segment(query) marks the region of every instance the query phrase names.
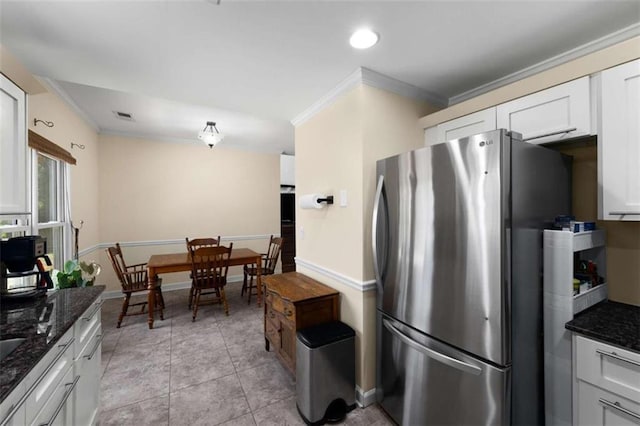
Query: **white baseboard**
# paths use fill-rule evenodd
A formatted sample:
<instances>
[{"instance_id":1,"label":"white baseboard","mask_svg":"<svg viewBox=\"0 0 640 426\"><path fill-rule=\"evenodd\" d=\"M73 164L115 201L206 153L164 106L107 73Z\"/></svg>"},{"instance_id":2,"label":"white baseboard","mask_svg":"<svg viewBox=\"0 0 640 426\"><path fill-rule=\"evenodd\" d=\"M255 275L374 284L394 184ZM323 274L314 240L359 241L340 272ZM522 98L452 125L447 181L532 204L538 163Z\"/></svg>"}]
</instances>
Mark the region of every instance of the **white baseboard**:
<instances>
[{"instance_id":1,"label":"white baseboard","mask_svg":"<svg viewBox=\"0 0 640 426\"><path fill-rule=\"evenodd\" d=\"M356 401L359 406L363 408L375 403L376 401L376 388L371 389L365 392L358 386L356 386Z\"/></svg>"},{"instance_id":2,"label":"white baseboard","mask_svg":"<svg viewBox=\"0 0 640 426\"><path fill-rule=\"evenodd\" d=\"M163 293L190 288L192 282L188 281L180 282L162 285L162 289ZM105 291L102 295L103 299L113 299L122 297L122 290L112 290L110 291ZM234 276L229 276L227 280L228 283L237 282L243 281L243 275L236 275Z\"/></svg>"}]
</instances>

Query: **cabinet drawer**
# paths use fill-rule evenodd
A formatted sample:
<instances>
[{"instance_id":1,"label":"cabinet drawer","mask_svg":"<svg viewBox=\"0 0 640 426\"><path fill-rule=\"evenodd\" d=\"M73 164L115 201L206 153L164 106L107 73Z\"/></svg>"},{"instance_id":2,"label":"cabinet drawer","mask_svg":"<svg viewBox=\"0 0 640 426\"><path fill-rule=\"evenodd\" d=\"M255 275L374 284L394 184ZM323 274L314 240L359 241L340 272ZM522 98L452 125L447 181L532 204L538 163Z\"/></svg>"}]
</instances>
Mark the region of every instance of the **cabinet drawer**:
<instances>
[{"instance_id":1,"label":"cabinet drawer","mask_svg":"<svg viewBox=\"0 0 640 426\"><path fill-rule=\"evenodd\" d=\"M21 382L4 400L0 406L0 424L4 426L22 426L25 422L26 411L24 402L20 402L26 391L26 386Z\"/></svg>"},{"instance_id":2,"label":"cabinet drawer","mask_svg":"<svg viewBox=\"0 0 640 426\"><path fill-rule=\"evenodd\" d=\"M80 317L75 324L75 348L74 359L78 358L81 352L83 352L89 341L95 333L96 329L101 326L101 313L102 299L100 296Z\"/></svg>"},{"instance_id":3,"label":"cabinet drawer","mask_svg":"<svg viewBox=\"0 0 640 426\"><path fill-rule=\"evenodd\" d=\"M632 425L637 426L640 422L640 404L589 384L579 380L577 385L578 389L578 405L577 416L573 422L576 425L614 425L619 426Z\"/></svg>"},{"instance_id":4,"label":"cabinet drawer","mask_svg":"<svg viewBox=\"0 0 640 426\"><path fill-rule=\"evenodd\" d=\"M295 308L293 304L289 302L278 297L272 297L271 301L271 308L276 312L281 313L284 317L289 318L295 318Z\"/></svg>"},{"instance_id":5,"label":"cabinet drawer","mask_svg":"<svg viewBox=\"0 0 640 426\"><path fill-rule=\"evenodd\" d=\"M73 366L73 338L69 337L69 339L64 341L69 343L60 345L62 353L56 350L56 355L57 359L51 363L44 364L45 370L35 378L34 387L32 391L26 400L25 404L26 408L26 420L29 424L37 412L38 413L45 403L56 390L62 379ZM44 363L40 362L37 367L39 367ZM68 337L73 333L67 333Z\"/></svg>"},{"instance_id":6,"label":"cabinet drawer","mask_svg":"<svg viewBox=\"0 0 640 426\"><path fill-rule=\"evenodd\" d=\"M59 384L53 389L51 394L47 401L44 405L31 424L33 426L37 426L45 424L50 425L59 425L64 426L73 424L73 400L72 395L79 377L78 375L74 380L73 368L68 368Z\"/></svg>"},{"instance_id":7,"label":"cabinet drawer","mask_svg":"<svg viewBox=\"0 0 640 426\"><path fill-rule=\"evenodd\" d=\"M75 375L80 377L74 397L73 401L74 411L74 424L79 425L93 425L97 420L97 411L99 406L100 390L101 356L102 328L98 327L94 332L85 348L81 353L74 365Z\"/></svg>"},{"instance_id":8,"label":"cabinet drawer","mask_svg":"<svg viewBox=\"0 0 640 426\"><path fill-rule=\"evenodd\" d=\"M633 401L640 401L640 354L639 354L576 335L576 374L578 379L587 382Z\"/></svg>"}]
</instances>

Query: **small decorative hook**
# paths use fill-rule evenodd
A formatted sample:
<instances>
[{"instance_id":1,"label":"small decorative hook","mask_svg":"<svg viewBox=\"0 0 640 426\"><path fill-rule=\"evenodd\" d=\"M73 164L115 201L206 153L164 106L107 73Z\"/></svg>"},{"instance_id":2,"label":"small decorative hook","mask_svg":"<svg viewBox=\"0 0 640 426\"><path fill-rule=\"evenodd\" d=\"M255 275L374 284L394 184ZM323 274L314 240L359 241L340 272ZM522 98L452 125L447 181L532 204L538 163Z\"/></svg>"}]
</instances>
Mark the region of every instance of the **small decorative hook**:
<instances>
[{"instance_id":1,"label":"small decorative hook","mask_svg":"<svg viewBox=\"0 0 640 426\"><path fill-rule=\"evenodd\" d=\"M79 149L83 150L85 149L85 145L74 143L72 141L71 145L71 149L75 148L74 147L74 146L79 148Z\"/></svg>"},{"instance_id":2,"label":"small decorative hook","mask_svg":"<svg viewBox=\"0 0 640 426\"><path fill-rule=\"evenodd\" d=\"M45 125L45 126L50 128L54 126L54 123L50 121L46 121L35 118L34 119L34 126L37 126L38 121L39 122Z\"/></svg>"}]
</instances>

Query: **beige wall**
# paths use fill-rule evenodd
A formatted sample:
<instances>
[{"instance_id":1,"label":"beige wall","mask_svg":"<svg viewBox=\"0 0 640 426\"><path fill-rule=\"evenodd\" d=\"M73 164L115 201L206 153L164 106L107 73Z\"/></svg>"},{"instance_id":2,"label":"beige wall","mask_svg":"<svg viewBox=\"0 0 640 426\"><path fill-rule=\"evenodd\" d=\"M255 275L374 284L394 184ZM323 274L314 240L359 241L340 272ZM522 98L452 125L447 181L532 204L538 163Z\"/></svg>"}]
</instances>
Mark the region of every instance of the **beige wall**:
<instances>
[{"instance_id":1,"label":"beige wall","mask_svg":"<svg viewBox=\"0 0 640 426\"><path fill-rule=\"evenodd\" d=\"M373 279L370 242L371 214L375 189L375 162L379 159L422 146L423 134L417 118L434 109L425 104L401 97L395 94L367 86L360 86L347 93L303 124L296 127L295 135L296 151L296 192L298 197L303 194L322 192L336 197L336 204L320 210L295 210L298 233L296 257L329 270L357 283ZM356 382L364 392L375 387L375 291L363 292L325 275L299 265L297 270L341 291L341 319L356 330L357 371ZM347 189L348 206L344 208L338 206L339 190ZM304 240L299 234L304 228Z\"/></svg>"},{"instance_id":2,"label":"beige wall","mask_svg":"<svg viewBox=\"0 0 640 426\"><path fill-rule=\"evenodd\" d=\"M35 94L48 92L47 90L9 51L0 44L0 71L28 94Z\"/></svg>"},{"instance_id":3,"label":"beige wall","mask_svg":"<svg viewBox=\"0 0 640 426\"><path fill-rule=\"evenodd\" d=\"M609 299L619 302L633 304L640 306L640 255L640 222L597 221L597 227L607 230L607 252L606 279L609 286ZM590 221L597 217L597 149L594 138L587 143L566 144L557 149L573 157L573 210L577 220Z\"/></svg>"},{"instance_id":4,"label":"beige wall","mask_svg":"<svg viewBox=\"0 0 640 426\"><path fill-rule=\"evenodd\" d=\"M99 184L100 238L102 243L169 240L210 236L242 236L278 234L280 230L279 181L279 155L240 151L219 146L212 150L198 143L193 145L102 135L99 139ZM154 253L184 251L184 243L124 248L125 256L141 262L148 260L149 255ZM233 242L235 247L249 247L261 252L266 250L267 240ZM108 267L102 282L111 290L117 289L112 279L105 281L112 273L110 264L103 254L103 265ZM164 278L164 283L186 281L186 276L171 274ZM238 274L233 269L229 274Z\"/></svg>"}]
</instances>

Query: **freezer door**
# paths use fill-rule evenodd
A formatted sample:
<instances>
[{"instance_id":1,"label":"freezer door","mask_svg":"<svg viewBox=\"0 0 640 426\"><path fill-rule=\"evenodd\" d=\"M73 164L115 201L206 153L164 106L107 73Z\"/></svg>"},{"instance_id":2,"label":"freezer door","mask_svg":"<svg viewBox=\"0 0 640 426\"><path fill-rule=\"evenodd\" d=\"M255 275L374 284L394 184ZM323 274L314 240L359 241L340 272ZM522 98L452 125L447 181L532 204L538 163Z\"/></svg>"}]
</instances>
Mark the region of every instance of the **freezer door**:
<instances>
[{"instance_id":1,"label":"freezer door","mask_svg":"<svg viewBox=\"0 0 640 426\"><path fill-rule=\"evenodd\" d=\"M509 425L510 414L509 409L510 390L509 386L510 368L497 368L439 342L379 313L378 317L381 343L381 356L379 363L377 390L378 401L386 412L400 425Z\"/></svg>"},{"instance_id":2,"label":"freezer door","mask_svg":"<svg viewBox=\"0 0 640 426\"><path fill-rule=\"evenodd\" d=\"M500 365L506 365L510 362L508 310L508 252L505 248L509 223L508 210L504 200L508 190L508 172L509 138L501 130L432 146L380 161L377 166L378 184L374 209L373 249L378 291L378 308L394 318L438 339Z\"/></svg>"}]
</instances>

